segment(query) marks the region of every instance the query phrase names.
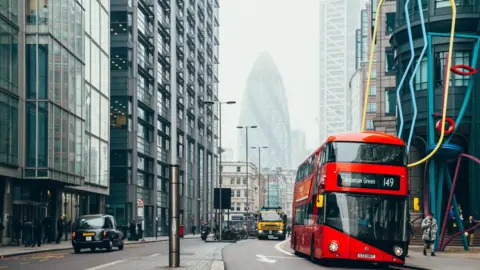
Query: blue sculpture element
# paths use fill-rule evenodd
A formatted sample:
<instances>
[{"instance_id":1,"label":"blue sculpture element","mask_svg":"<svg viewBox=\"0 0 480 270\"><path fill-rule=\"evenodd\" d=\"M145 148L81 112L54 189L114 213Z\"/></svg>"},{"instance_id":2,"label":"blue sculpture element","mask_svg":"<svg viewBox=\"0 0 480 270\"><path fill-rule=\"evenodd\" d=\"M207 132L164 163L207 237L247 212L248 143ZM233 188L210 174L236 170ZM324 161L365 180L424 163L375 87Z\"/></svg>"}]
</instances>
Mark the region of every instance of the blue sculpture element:
<instances>
[{"instance_id":1,"label":"blue sculpture element","mask_svg":"<svg viewBox=\"0 0 480 270\"><path fill-rule=\"evenodd\" d=\"M411 122L409 135L407 143L407 151L411 150L410 149L411 143L413 137L414 131L417 115L417 108L415 94L415 90L413 85L413 81L416 74L420 66L428 46L427 34L426 31L425 24L422 7L422 0L417 0L417 4L419 11L420 19L421 23L422 35L424 42L424 46L419 56L411 77L409 81L409 86L413 107L413 117ZM409 19L407 19L408 23L407 27L409 32L409 41L411 49L413 48L413 43Z\"/></svg>"},{"instance_id":2,"label":"blue sculpture element","mask_svg":"<svg viewBox=\"0 0 480 270\"><path fill-rule=\"evenodd\" d=\"M410 48L410 55L411 57L403 75L400 81L396 91L397 99L397 104L399 112L398 115L400 118L400 125L397 137L402 138L403 128L404 122L402 105L400 97L400 92L403 86L404 82L413 63L415 59L415 54L413 42L409 12L408 7L410 0L407 0L404 7L407 26L408 35ZM416 103L413 98L412 100L415 105L414 109L415 115L417 110ZM409 145L407 145L407 151L409 151Z\"/></svg>"}]
</instances>

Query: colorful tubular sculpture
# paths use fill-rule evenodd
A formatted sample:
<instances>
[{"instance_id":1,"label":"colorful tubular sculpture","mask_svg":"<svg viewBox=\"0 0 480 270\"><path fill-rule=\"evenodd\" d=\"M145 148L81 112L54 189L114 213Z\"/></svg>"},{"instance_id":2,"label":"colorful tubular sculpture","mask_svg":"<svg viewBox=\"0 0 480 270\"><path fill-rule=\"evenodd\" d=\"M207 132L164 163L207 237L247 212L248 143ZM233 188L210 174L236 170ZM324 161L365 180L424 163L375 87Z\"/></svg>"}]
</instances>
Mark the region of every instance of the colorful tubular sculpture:
<instances>
[{"instance_id":1,"label":"colorful tubular sculpture","mask_svg":"<svg viewBox=\"0 0 480 270\"><path fill-rule=\"evenodd\" d=\"M413 41L409 9L410 0L406 0L404 7L410 48L410 60L398 85L396 95L399 114L399 125L398 138L402 137L404 121L401 99L401 91L410 70L416 74L427 52L428 80L428 110L429 114L428 123L429 130L426 148L427 155L418 161L408 164L410 168L425 163L423 203L424 213L431 211L435 213L435 217L440 223L441 219L443 188L446 183L449 190L449 197L447 207L441 225L441 230L438 230L436 248L442 251L454 236L461 235L465 250L469 249L464 233L471 230L464 230L462 223L458 224L459 232L444 240L445 230L448 215L448 210L453 203L456 219L460 220L455 193L455 189L460 168L461 158L467 158L479 164L480 160L470 155L463 153L463 149L458 145L450 143L458 128L466 111L473 88L473 80L470 79L461 108L455 119L447 116L448 100L451 73L463 76L471 76L477 73L476 67L480 48L480 36L455 34L456 16L456 6L454 0L449 0L452 12L452 16L450 33L427 33L424 20L422 0L417 0L424 46L412 71L412 67L415 60L415 52ZM449 37L449 47L445 67L443 105L441 113L434 113L434 90L432 37ZM459 64L452 66L453 46L455 38L472 39L475 43L471 65ZM365 90L362 124L362 130L365 130L368 96L370 86L378 24L378 19L384 0L379 0L376 10L376 17L370 51L367 82ZM417 108L415 100L415 91L413 83L415 75L409 79L409 91L412 99L413 117L411 122L409 135L406 141L408 152L414 135L417 114ZM457 160L455 175L452 182L449 171L449 162ZM435 140L435 132L439 135L438 141ZM435 156L440 158L430 159Z\"/></svg>"}]
</instances>

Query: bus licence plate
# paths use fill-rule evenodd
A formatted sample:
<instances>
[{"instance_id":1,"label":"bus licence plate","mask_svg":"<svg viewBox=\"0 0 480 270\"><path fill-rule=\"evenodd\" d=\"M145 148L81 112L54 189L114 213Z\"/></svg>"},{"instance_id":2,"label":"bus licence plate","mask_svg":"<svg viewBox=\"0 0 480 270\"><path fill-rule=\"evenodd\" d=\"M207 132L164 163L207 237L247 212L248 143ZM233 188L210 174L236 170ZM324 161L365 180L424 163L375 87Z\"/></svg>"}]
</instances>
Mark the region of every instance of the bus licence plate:
<instances>
[{"instance_id":1,"label":"bus licence plate","mask_svg":"<svg viewBox=\"0 0 480 270\"><path fill-rule=\"evenodd\" d=\"M359 253L356 255L360 258L364 258L373 259L377 256L374 254L365 254Z\"/></svg>"}]
</instances>

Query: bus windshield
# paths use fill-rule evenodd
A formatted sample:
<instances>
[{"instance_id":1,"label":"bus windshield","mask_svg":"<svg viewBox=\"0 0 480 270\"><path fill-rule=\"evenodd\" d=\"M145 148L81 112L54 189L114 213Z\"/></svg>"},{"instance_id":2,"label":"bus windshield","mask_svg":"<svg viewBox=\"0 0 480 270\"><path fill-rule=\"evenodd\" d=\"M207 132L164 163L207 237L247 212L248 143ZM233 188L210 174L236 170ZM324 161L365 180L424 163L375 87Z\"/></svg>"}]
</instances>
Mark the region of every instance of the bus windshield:
<instances>
[{"instance_id":1,"label":"bus windshield","mask_svg":"<svg viewBox=\"0 0 480 270\"><path fill-rule=\"evenodd\" d=\"M364 163L371 164L402 166L406 166L407 164L406 146L397 145L369 143L349 142L333 142L328 145L328 162Z\"/></svg>"},{"instance_id":2,"label":"bus windshield","mask_svg":"<svg viewBox=\"0 0 480 270\"><path fill-rule=\"evenodd\" d=\"M260 221L280 222L282 221L282 216L279 214L275 212L261 212L260 215Z\"/></svg>"},{"instance_id":3,"label":"bus windshield","mask_svg":"<svg viewBox=\"0 0 480 270\"><path fill-rule=\"evenodd\" d=\"M405 220L406 210L406 198L398 196L373 195L345 193L334 193L327 194L326 199L326 215L325 224L360 240L389 241L405 241L404 233L406 224Z\"/></svg>"}]
</instances>

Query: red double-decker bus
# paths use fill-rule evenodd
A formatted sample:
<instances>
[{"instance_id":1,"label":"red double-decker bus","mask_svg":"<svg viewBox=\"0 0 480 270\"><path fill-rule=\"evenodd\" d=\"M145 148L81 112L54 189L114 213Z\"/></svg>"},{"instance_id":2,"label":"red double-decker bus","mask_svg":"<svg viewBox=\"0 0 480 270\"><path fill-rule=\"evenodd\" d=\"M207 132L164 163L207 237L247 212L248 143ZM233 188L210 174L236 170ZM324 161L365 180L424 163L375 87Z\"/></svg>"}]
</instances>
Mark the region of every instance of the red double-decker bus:
<instances>
[{"instance_id":1,"label":"red double-decker bus","mask_svg":"<svg viewBox=\"0 0 480 270\"><path fill-rule=\"evenodd\" d=\"M407 238L406 231L408 187L408 176L406 146L402 140L394 136L373 132L360 132L340 134L332 136L299 166L294 191L291 247L297 255L302 254L310 256L313 262L317 259L359 260L385 264L404 264Z\"/></svg>"}]
</instances>

